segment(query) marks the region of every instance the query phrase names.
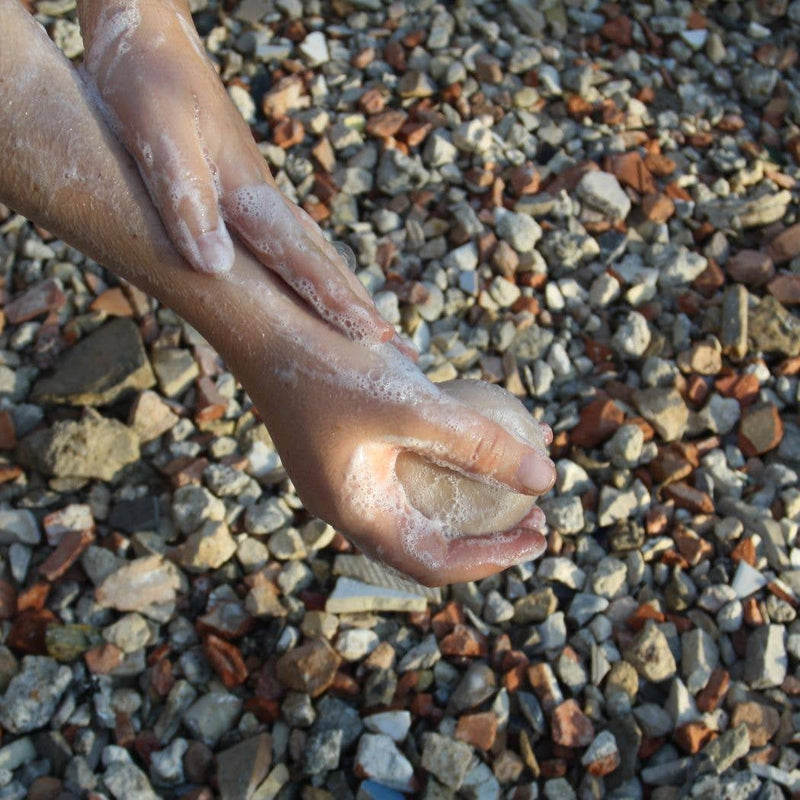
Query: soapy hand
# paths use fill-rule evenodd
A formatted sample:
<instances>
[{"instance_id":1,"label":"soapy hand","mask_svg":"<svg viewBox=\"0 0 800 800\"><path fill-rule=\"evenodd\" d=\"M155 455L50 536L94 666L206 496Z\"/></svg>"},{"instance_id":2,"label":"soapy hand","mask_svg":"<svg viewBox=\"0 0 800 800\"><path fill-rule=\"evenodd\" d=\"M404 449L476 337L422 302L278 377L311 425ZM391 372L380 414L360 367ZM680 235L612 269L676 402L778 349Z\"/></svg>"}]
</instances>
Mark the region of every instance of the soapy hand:
<instances>
[{"instance_id":1,"label":"soapy hand","mask_svg":"<svg viewBox=\"0 0 800 800\"><path fill-rule=\"evenodd\" d=\"M84 71L109 123L136 162L153 201L176 248L197 271L219 275L229 273L235 258L231 232L238 236L254 255L298 294L320 317L353 339L391 341L409 356L412 351L398 339L393 328L381 318L367 292L311 218L279 192L243 118L234 107L201 43L184 0L84 0L79 3L80 20L86 47Z\"/></svg>"}]
</instances>

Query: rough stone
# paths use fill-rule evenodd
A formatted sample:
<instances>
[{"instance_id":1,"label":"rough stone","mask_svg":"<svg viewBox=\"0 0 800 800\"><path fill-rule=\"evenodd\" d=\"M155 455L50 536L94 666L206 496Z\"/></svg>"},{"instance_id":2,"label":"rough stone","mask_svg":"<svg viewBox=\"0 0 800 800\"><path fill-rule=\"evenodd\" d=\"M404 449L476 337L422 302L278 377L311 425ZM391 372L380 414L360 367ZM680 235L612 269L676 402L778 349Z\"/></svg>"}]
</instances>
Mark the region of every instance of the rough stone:
<instances>
[{"instance_id":1,"label":"rough stone","mask_svg":"<svg viewBox=\"0 0 800 800\"><path fill-rule=\"evenodd\" d=\"M140 456L139 439L135 432L115 419L87 416L78 421L59 421L46 429L35 431L20 443L16 454L21 462L48 476L95 479L114 481L124 467L138 460Z\"/></svg>"},{"instance_id":2,"label":"rough stone","mask_svg":"<svg viewBox=\"0 0 800 800\"><path fill-rule=\"evenodd\" d=\"M117 318L105 324L80 341L60 357L53 375L39 380L34 387L32 398L37 403L59 403L80 406L102 406L116 401L127 394L148 389L155 384L155 379L136 324L131 319Z\"/></svg>"}]
</instances>

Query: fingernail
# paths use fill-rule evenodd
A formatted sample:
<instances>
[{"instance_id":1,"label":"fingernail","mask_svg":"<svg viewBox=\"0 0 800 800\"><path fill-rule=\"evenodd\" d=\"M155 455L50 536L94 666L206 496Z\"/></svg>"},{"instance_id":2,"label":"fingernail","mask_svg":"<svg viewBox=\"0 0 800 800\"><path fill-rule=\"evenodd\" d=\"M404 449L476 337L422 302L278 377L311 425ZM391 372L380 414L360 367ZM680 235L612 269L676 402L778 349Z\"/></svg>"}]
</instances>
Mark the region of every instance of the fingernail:
<instances>
[{"instance_id":1,"label":"fingernail","mask_svg":"<svg viewBox=\"0 0 800 800\"><path fill-rule=\"evenodd\" d=\"M532 454L524 457L520 463L517 473L517 478L520 483L531 491L541 494L549 490L555 482L556 476L554 463L548 458Z\"/></svg>"},{"instance_id":2,"label":"fingernail","mask_svg":"<svg viewBox=\"0 0 800 800\"><path fill-rule=\"evenodd\" d=\"M224 222L220 221L218 227L214 230L201 235L196 241L201 261L200 267L206 272L218 275L230 272L234 263L235 255L233 243Z\"/></svg>"}]
</instances>

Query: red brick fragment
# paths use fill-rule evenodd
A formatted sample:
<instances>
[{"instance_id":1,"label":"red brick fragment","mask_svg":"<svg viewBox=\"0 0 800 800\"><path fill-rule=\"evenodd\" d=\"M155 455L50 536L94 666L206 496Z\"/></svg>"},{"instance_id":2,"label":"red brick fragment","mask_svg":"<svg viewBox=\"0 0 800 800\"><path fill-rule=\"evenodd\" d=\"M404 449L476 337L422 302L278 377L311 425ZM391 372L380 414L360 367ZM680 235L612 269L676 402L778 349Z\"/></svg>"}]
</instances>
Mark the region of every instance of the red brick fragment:
<instances>
[{"instance_id":1,"label":"red brick fragment","mask_svg":"<svg viewBox=\"0 0 800 800\"><path fill-rule=\"evenodd\" d=\"M6 580L0 579L0 620L7 620L12 618L16 612L17 598L16 591L12 583Z\"/></svg>"},{"instance_id":2,"label":"red brick fragment","mask_svg":"<svg viewBox=\"0 0 800 800\"><path fill-rule=\"evenodd\" d=\"M693 531L679 524L673 534L673 537L679 552L686 560L690 566L695 566L701 562L713 556L714 550L713 545Z\"/></svg>"},{"instance_id":3,"label":"red brick fragment","mask_svg":"<svg viewBox=\"0 0 800 800\"><path fill-rule=\"evenodd\" d=\"M109 316L128 317L133 316L133 309L126 295L121 287L114 287L105 291L96 298L89 307L93 311L99 311L103 312Z\"/></svg>"},{"instance_id":4,"label":"red brick fragment","mask_svg":"<svg viewBox=\"0 0 800 800\"><path fill-rule=\"evenodd\" d=\"M721 667L717 667L712 673L707 684L696 696L696 703L699 710L704 713L715 711L727 693L730 685L730 675L727 670Z\"/></svg>"},{"instance_id":5,"label":"red brick fragment","mask_svg":"<svg viewBox=\"0 0 800 800\"><path fill-rule=\"evenodd\" d=\"M800 274L780 274L770 281L766 289L780 302L784 305L796 305L800 304Z\"/></svg>"},{"instance_id":6,"label":"red brick fragment","mask_svg":"<svg viewBox=\"0 0 800 800\"><path fill-rule=\"evenodd\" d=\"M4 311L7 321L12 324L19 324L63 307L66 301L66 297L59 284L55 279L50 278L35 285L6 305Z\"/></svg>"},{"instance_id":7,"label":"red brick fragment","mask_svg":"<svg viewBox=\"0 0 800 800\"><path fill-rule=\"evenodd\" d=\"M61 577L77 560L86 549L94 540L94 532L90 529L77 531L69 531L61 539L56 548L38 568L39 573L48 580L52 582Z\"/></svg>"},{"instance_id":8,"label":"red brick fragment","mask_svg":"<svg viewBox=\"0 0 800 800\"><path fill-rule=\"evenodd\" d=\"M650 603L642 603L628 618L626 622L627 626L632 630L636 632L642 629L647 621L651 619L659 623L664 621L665 617L663 613Z\"/></svg>"},{"instance_id":9,"label":"red brick fragment","mask_svg":"<svg viewBox=\"0 0 800 800\"><path fill-rule=\"evenodd\" d=\"M197 388L194 419L198 423L205 423L220 419L224 416L228 406L228 399L220 393L214 381L209 376L201 376L196 383Z\"/></svg>"},{"instance_id":10,"label":"red brick fragment","mask_svg":"<svg viewBox=\"0 0 800 800\"><path fill-rule=\"evenodd\" d=\"M722 396L738 400L742 408L752 404L757 400L759 394L760 386L758 379L755 375L749 373L741 375L736 374L720 377L715 380L714 385L716 389Z\"/></svg>"},{"instance_id":11,"label":"red brick fragment","mask_svg":"<svg viewBox=\"0 0 800 800\"><path fill-rule=\"evenodd\" d=\"M732 256L727 263L725 269L731 279L738 282L754 286L760 286L773 276L775 271L773 261L767 253L754 250L742 250Z\"/></svg>"},{"instance_id":12,"label":"red brick fragment","mask_svg":"<svg viewBox=\"0 0 800 800\"><path fill-rule=\"evenodd\" d=\"M439 649L444 656L457 656L469 658L482 657L488 655L488 643L486 637L470 626L461 624L454 627L453 631L442 639L439 644Z\"/></svg>"},{"instance_id":13,"label":"red brick fragment","mask_svg":"<svg viewBox=\"0 0 800 800\"><path fill-rule=\"evenodd\" d=\"M745 724L749 732L751 748L764 747L777 732L780 726L780 714L774 707L754 701L746 701L737 704L731 713L730 728L734 728L741 724Z\"/></svg>"},{"instance_id":14,"label":"red brick fragment","mask_svg":"<svg viewBox=\"0 0 800 800\"><path fill-rule=\"evenodd\" d=\"M644 162L649 171L656 177L666 177L672 174L677 167L676 162L668 157L660 153L649 153L644 157Z\"/></svg>"},{"instance_id":15,"label":"red brick fragment","mask_svg":"<svg viewBox=\"0 0 800 800\"><path fill-rule=\"evenodd\" d=\"M638 151L629 151L629 152L613 155L608 158L608 171L615 175L621 184L632 188L641 195L655 194L657 188L653 176Z\"/></svg>"},{"instance_id":16,"label":"red brick fragment","mask_svg":"<svg viewBox=\"0 0 800 800\"><path fill-rule=\"evenodd\" d=\"M699 490L682 481L680 481L667 485L663 490L664 496L673 500L678 508L684 508L696 513L713 513L714 509L714 504L712 498L705 492Z\"/></svg>"},{"instance_id":17,"label":"red brick fragment","mask_svg":"<svg viewBox=\"0 0 800 800\"><path fill-rule=\"evenodd\" d=\"M110 642L88 650L84 654L84 659L90 672L95 674L106 675L111 673L123 663L124 659L124 652L118 647Z\"/></svg>"},{"instance_id":18,"label":"red brick fragment","mask_svg":"<svg viewBox=\"0 0 800 800\"><path fill-rule=\"evenodd\" d=\"M287 150L301 143L305 136L305 131L302 123L297 119L291 117L287 117L277 122L273 127L272 132L272 137L273 141L277 146Z\"/></svg>"},{"instance_id":19,"label":"red brick fragment","mask_svg":"<svg viewBox=\"0 0 800 800\"><path fill-rule=\"evenodd\" d=\"M280 684L296 691L306 692L314 699L330 687L335 678L341 659L325 639L314 639L282 655L276 662L276 675Z\"/></svg>"},{"instance_id":20,"label":"red brick fragment","mask_svg":"<svg viewBox=\"0 0 800 800\"><path fill-rule=\"evenodd\" d=\"M774 238L770 243L767 249L768 254L777 265L788 262L800 253L800 221L785 229Z\"/></svg>"},{"instance_id":21,"label":"red brick fragment","mask_svg":"<svg viewBox=\"0 0 800 800\"><path fill-rule=\"evenodd\" d=\"M731 552L730 559L736 563L743 561L751 566L755 566L757 554L755 544L752 537L747 537L740 540Z\"/></svg>"},{"instance_id":22,"label":"red brick fragment","mask_svg":"<svg viewBox=\"0 0 800 800\"><path fill-rule=\"evenodd\" d=\"M716 732L707 727L704 723L697 721L687 723L676 729L673 733L673 741L686 753L693 755L697 753L710 742L717 738Z\"/></svg>"},{"instance_id":23,"label":"red brick fragment","mask_svg":"<svg viewBox=\"0 0 800 800\"><path fill-rule=\"evenodd\" d=\"M8 411L4 410L0 412L0 450L13 450L17 444L17 440L12 416Z\"/></svg>"},{"instance_id":24,"label":"red brick fragment","mask_svg":"<svg viewBox=\"0 0 800 800\"><path fill-rule=\"evenodd\" d=\"M551 720L551 730L554 743L571 748L588 746L594 738L594 728L592 722L583 712L575 699L568 699L554 708Z\"/></svg>"},{"instance_id":25,"label":"red brick fragment","mask_svg":"<svg viewBox=\"0 0 800 800\"><path fill-rule=\"evenodd\" d=\"M230 689L243 683L247 679L248 673L239 648L232 644L212 634L207 634L203 641L203 650L212 668L220 678L225 686Z\"/></svg>"},{"instance_id":26,"label":"red brick fragment","mask_svg":"<svg viewBox=\"0 0 800 800\"><path fill-rule=\"evenodd\" d=\"M459 718L454 737L484 751L489 751L494 744L497 735L498 723L497 715L491 711L464 715Z\"/></svg>"},{"instance_id":27,"label":"red brick fragment","mask_svg":"<svg viewBox=\"0 0 800 800\"><path fill-rule=\"evenodd\" d=\"M17 613L31 610L38 611L43 609L51 589L50 584L43 582L37 582L19 591L17 599Z\"/></svg>"},{"instance_id":28,"label":"red brick fragment","mask_svg":"<svg viewBox=\"0 0 800 800\"><path fill-rule=\"evenodd\" d=\"M55 616L49 609L28 610L18 613L11 623L11 627L7 636L5 642L11 649L27 654L44 655L47 651L45 640L45 634L48 626L58 621Z\"/></svg>"},{"instance_id":29,"label":"red brick fragment","mask_svg":"<svg viewBox=\"0 0 800 800\"><path fill-rule=\"evenodd\" d=\"M776 406L771 403L764 403L749 407L744 413L739 425L739 446L744 454L749 457L763 454L773 449L779 445L783 437L784 428L780 413Z\"/></svg>"},{"instance_id":30,"label":"red brick fragment","mask_svg":"<svg viewBox=\"0 0 800 800\"><path fill-rule=\"evenodd\" d=\"M612 400L605 398L595 398L581 412L578 425L570 431L570 439L574 445L588 449L598 446L607 440L624 423L624 413Z\"/></svg>"},{"instance_id":31,"label":"red brick fragment","mask_svg":"<svg viewBox=\"0 0 800 800\"><path fill-rule=\"evenodd\" d=\"M675 214L675 205L672 199L667 195L663 193L654 192L646 195L642 200L641 207L645 216L649 221L660 224L667 222Z\"/></svg>"}]
</instances>

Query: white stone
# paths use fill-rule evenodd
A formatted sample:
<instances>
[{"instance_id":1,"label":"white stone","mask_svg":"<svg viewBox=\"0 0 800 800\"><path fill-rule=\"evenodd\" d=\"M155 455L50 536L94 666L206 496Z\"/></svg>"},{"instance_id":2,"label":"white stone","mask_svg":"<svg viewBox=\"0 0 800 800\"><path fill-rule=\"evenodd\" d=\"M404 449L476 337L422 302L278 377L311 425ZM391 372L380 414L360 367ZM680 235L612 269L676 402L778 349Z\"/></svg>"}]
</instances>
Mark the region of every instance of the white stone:
<instances>
[{"instance_id":1,"label":"white stone","mask_svg":"<svg viewBox=\"0 0 800 800\"><path fill-rule=\"evenodd\" d=\"M327 41L324 34L320 31L315 31L308 34L298 48L306 64L311 67L315 67L328 62L330 57Z\"/></svg>"},{"instance_id":2,"label":"white stone","mask_svg":"<svg viewBox=\"0 0 800 800\"><path fill-rule=\"evenodd\" d=\"M400 752L392 739L388 735L365 733L360 738L355 759L355 768L357 773L375 781L389 788L404 792L411 792L413 788L414 769L407 758Z\"/></svg>"},{"instance_id":3,"label":"white stone","mask_svg":"<svg viewBox=\"0 0 800 800\"><path fill-rule=\"evenodd\" d=\"M420 612L425 610L427 603L425 597L409 592L391 588L373 586L347 577L340 577L333 591L329 596L326 602L326 611L336 614L397 611L413 611Z\"/></svg>"},{"instance_id":4,"label":"white stone","mask_svg":"<svg viewBox=\"0 0 800 800\"><path fill-rule=\"evenodd\" d=\"M340 632L336 639L335 648L344 660L351 662L360 660L373 651L380 641L378 635L373 630L367 629L354 628Z\"/></svg>"},{"instance_id":5,"label":"white stone","mask_svg":"<svg viewBox=\"0 0 800 800\"><path fill-rule=\"evenodd\" d=\"M411 724L411 716L409 711L405 710L399 710L397 711L389 711L377 713L364 717L363 721L367 729L371 732L387 736L395 742L402 742L408 734Z\"/></svg>"},{"instance_id":6,"label":"white stone","mask_svg":"<svg viewBox=\"0 0 800 800\"><path fill-rule=\"evenodd\" d=\"M763 573L751 566L743 560L740 560L731 585L739 599L743 599L751 595L765 586L768 582Z\"/></svg>"},{"instance_id":7,"label":"white stone","mask_svg":"<svg viewBox=\"0 0 800 800\"><path fill-rule=\"evenodd\" d=\"M577 195L585 202L608 218L614 220L624 220L631 209L631 201L620 185L616 177L612 174L595 170L585 173L576 187Z\"/></svg>"}]
</instances>

